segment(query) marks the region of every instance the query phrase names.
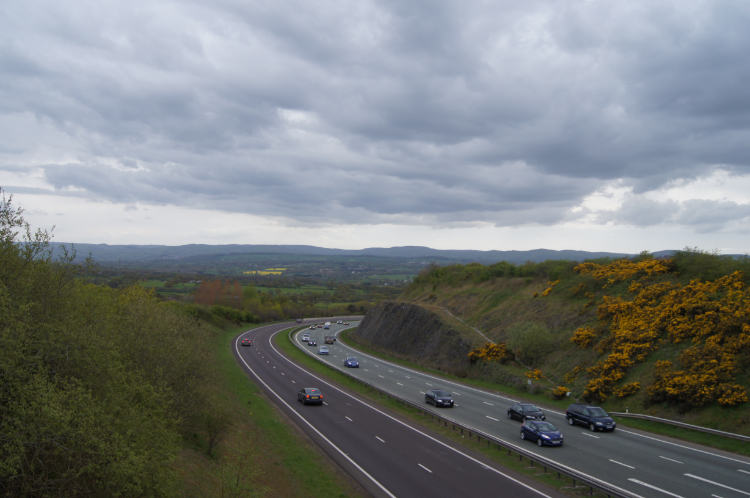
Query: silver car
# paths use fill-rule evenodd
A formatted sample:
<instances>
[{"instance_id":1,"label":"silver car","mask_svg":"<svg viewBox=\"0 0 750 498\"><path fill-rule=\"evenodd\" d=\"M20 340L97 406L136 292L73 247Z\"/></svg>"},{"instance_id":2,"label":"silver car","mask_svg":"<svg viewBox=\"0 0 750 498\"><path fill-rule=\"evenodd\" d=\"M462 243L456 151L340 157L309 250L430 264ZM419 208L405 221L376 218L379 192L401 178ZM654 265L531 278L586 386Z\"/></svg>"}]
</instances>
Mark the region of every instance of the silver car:
<instances>
[{"instance_id":1,"label":"silver car","mask_svg":"<svg viewBox=\"0 0 750 498\"><path fill-rule=\"evenodd\" d=\"M327 347L325 346L319 346L318 349L318 354L323 355L329 355L329 351Z\"/></svg>"}]
</instances>

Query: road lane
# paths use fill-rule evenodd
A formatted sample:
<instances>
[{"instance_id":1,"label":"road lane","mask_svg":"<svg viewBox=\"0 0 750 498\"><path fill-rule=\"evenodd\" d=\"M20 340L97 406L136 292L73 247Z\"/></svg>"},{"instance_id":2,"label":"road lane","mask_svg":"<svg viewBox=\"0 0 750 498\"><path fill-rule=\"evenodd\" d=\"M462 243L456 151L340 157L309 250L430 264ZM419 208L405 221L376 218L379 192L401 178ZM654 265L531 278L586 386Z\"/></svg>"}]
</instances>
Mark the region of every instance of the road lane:
<instances>
[{"instance_id":1,"label":"road lane","mask_svg":"<svg viewBox=\"0 0 750 498\"><path fill-rule=\"evenodd\" d=\"M376 496L417 496L424 493L452 496L473 496L556 497L560 495L521 476L515 476L486 459L469 454L466 450L386 412L356 395L326 381L296 365L275 349L270 337L278 331L291 325L264 326L241 334L235 342L235 354L242 366L280 408L284 411L332 457L344 467L363 487ZM296 393L302 387L317 387L322 391L326 405L321 406L304 406L296 401ZM238 342L247 336L253 340L252 347L241 347ZM432 473L425 472L421 466L431 469Z\"/></svg>"},{"instance_id":2,"label":"road lane","mask_svg":"<svg viewBox=\"0 0 750 498\"><path fill-rule=\"evenodd\" d=\"M736 471L737 466L750 472L750 459L697 445L637 431L616 429L613 433L592 432L581 426L568 426L562 412L545 410L549 421L561 429L565 437L565 446L557 448L536 448L529 443L528 450L637 494L649 496L656 492L644 483L685 498L719 495L723 498L746 496L733 490L750 489L750 474ZM449 417L515 444L519 444L520 422L507 420L507 408L518 400L397 365L360 352L338 342L328 346L334 356L318 358L343 369L343 357L355 356L360 359L362 368L346 370L351 374L416 403L424 403L424 391L431 388L441 388L453 393L457 404L455 409L435 409L428 405L424 406L445 417ZM307 330L316 339L340 333L345 327L333 324L331 331ZM702 479L690 478L685 475L708 476ZM627 467L610 461L625 463Z\"/></svg>"}]
</instances>

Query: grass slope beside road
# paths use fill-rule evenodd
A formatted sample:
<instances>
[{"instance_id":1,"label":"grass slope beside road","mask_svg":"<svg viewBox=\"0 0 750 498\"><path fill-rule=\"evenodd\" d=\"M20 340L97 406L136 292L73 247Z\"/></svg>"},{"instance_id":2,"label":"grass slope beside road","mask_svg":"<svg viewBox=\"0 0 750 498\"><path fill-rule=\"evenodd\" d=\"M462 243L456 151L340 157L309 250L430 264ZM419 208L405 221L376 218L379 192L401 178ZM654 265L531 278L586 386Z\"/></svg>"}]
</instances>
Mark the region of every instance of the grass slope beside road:
<instances>
[{"instance_id":1,"label":"grass slope beside road","mask_svg":"<svg viewBox=\"0 0 750 498\"><path fill-rule=\"evenodd\" d=\"M564 412L569 404L577 400L569 398L560 401L551 399L548 395L539 393L533 394L508 386L500 386L494 383L471 378L462 378L448 374L442 371L425 368L414 363L387 355L360 342L350 333L357 329L350 329L341 333L339 337L346 344L372 356L413 369L479 388L488 389L500 394L511 397L515 396L521 398L525 401L532 401L543 408L547 407ZM744 441L714 435L657 422L623 417L614 417L618 425L645 431L742 455L750 457L750 444Z\"/></svg>"},{"instance_id":2,"label":"grass slope beside road","mask_svg":"<svg viewBox=\"0 0 750 498\"><path fill-rule=\"evenodd\" d=\"M236 335L253 327L248 325L218 332L215 344L219 382L214 388L231 417L229 427L210 456L205 455L207 447L202 436L195 434L192 447L183 451L177 464L184 469L188 496L228 496L213 491L208 494L188 488L216 487L238 475L236 466L244 465L248 475L252 474L253 490L241 496L340 498L364 496L353 487L325 457L321 457L322 450L306 440L296 427L267 398L238 365L232 353Z\"/></svg>"}]
</instances>

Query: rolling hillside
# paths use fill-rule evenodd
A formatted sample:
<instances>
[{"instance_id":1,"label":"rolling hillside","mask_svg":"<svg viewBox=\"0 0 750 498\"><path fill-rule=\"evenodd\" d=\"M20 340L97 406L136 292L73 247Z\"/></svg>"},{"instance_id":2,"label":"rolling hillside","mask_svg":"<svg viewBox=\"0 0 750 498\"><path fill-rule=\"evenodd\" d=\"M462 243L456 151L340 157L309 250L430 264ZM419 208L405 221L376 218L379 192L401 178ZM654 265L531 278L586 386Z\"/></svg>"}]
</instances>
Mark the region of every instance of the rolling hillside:
<instances>
[{"instance_id":1,"label":"rolling hillside","mask_svg":"<svg viewBox=\"0 0 750 498\"><path fill-rule=\"evenodd\" d=\"M456 265L427 268L401 296L405 304L434 311L447 326L455 328L471 347L486 342L482 335L513 350L514 360L469 362L468 358L434 351L410 351L401 344L398 348L381 339L369 341L421 362L426 358L440 358L440 368L455 374L479 378L518 387L526 384L517 372L538 369L548 382L540 384L547 390L559 386L572 390L572 397L598 403L612 411L647 413L742 433L750 434L750 326L749 258L721 256L694 251L681 251L668 260L645 255L628 260L600 260L582 264L570 261L549 261L537 264ZM430 344L428 340L410 338L408 322L393 320L390 327L414 344ZM456 347L456 342L433 341L436 347ZM359 336L372 335L365 320ZM410 334L431 334L415 325Z\"/></svg>"}]
</instances>

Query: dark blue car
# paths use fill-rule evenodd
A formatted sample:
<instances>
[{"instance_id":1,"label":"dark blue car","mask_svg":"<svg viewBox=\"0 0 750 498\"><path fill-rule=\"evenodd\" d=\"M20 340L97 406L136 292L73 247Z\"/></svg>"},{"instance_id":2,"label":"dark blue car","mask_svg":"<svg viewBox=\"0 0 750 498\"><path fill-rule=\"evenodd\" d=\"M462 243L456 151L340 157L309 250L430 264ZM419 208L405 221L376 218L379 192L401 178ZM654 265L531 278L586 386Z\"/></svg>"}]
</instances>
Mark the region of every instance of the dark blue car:
<instances>
[{"instance_id":1,"label":"dark blue car","mask_svg":"<svg viewBox=\"0 0 750 498\"><path fill-rule=\"evenodd\" d=\"M351 368L357 368L359 367L359 363L356 357L348 357L344 362L344 366Z\"/></svg>"},{"instance_id":2,"label":"dark blue car","mask_svg":"<svg viewBox=\"0 0 750 498\"><path fill-rule=\"evenodd\" d=\"M563 436L553 425L548 422L540 421L533 421L527 420L522 424L520 435L521 439L528 439L532 441L536 441L540 447L544 445L557 446L563 446Z\"/></svg>"}]
</instances>

